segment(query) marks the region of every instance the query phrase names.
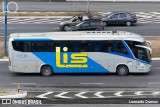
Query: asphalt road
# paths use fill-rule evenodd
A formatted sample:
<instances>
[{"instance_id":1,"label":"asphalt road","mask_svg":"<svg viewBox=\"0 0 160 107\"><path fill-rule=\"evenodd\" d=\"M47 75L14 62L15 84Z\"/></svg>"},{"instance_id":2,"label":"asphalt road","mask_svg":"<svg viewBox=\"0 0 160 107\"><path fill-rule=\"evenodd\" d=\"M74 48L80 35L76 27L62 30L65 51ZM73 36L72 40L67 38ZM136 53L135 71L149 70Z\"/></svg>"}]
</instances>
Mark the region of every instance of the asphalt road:
<instances>
[{"instance_id":1,"label":"asphalt road","mask_svg":"<svg viewBox=\"0 0 160 107\"><path fill-rule=\"evenodd\" d=\"M141 88L145 90L151 89L158 90L160 89L160 66L159 68L160 61L153 61L152 64L151 72L148 74L131 74L127 76L118 76L114 74L97 75L89 74L90 75L82 74L78 75L74 74L70 75L71 74L55 74L54 76L50 77L44 77L39 74L32 74L16 73L10 72L8 68L8 62L0 62L0 88L4 88L3 85L8 86L12 86L17 85L13 83L32 83L28 85L38 86L31 89L29 88L31 90L41 90L43 91L48 89L47 85L51 85L50 88L50 89L61 88L63 91L63 88L68 88L68 86L72 86L73 89L72 90L75 88L79 89L84 88L80 86L89 87L90 87L90 85L94 88L99 88L98 85L100 86L103 91L103 89L104 86L104 89L109 89L116 90L116 88L124 89L127 88L131 89L134 88L136 89ZM98 83L96 84L91 84L93 83ZM57 86L57 87L54 86L58 85Z\"/></svg>"},{"instance_id":2,"label":"asphalt road","mask_svg":"<svg viewBox=\"0 0 160 107\"><path fill-rule=\"evenodd\" d=\"M48 3L50 2L17 2L18 6L18 10L19 12L22 11L28 12L29 11L33 12L38 11L36 12L49 11L86 11L87 9L87 5L84 1L84 3L64 2L58 3L54 2ZM158 1L158 3L150 2L152 3L90 3L90 7L89 5L90 11L106 12L115 11L122 11L139 12L155 12L160 10L160 6ZM9 7L10 10L15 10L16 8L14 4L11 4ZM2 3L0 3L0 6L2 6ZM0 11L2 11L2 8L0 8Z\"/></svg>"},{"instance_id":3,"label":"asphalt road","mask_svg":"<svg viewBox=\"0 0 160 107\"><path fill-rule=\"evenodd\" d=\"M56 74L51 77L43 77L39 74L23 74L10 72L7 66L7 62L0 62L0 88L4 88L8 89L12 88L17 88L17 84L21 84L21 89L28 91L28 95L26 99L31 99L36 98L46 104L50 103L55 104L90 104L105 104L109 103L113 104L116 103L121 104L128 103L128 99L134 100L131 98L141 98L138 100L141 100L146 99L151 100L150 98L154 98L152 100L156 100L160 101L160 99L156 99L156 98L160 98L160 67L159 68L160 61L153 61L151 70L149 74L131 74L127 76L118 76L115 74L101 74L97 75L91 74L78 74L80 75L74 74Z\"/></svg>"},{"instance_id":4,"label":"asphalt road","mask_svg":"<svg viewBox=\"0 0 160 107\"><path fill-rule=\"evenodd\" d=\"M159 34L160 28L160 23L138 23L134 26L129 27L121 26L108 26L104 29L106 30L110 30L115 31L113 30L126 31L132 32L145 36L160 36L160 32ZM47 24L43 23L45 24L9 24L8 27L8 34L13 33L18 33L25 32L23 33L32 32L52 32L59 31L59 24L53 23L55 24ZM4 34L4 24L0 24L0 36L3 36Z\"/></svg>"}]
</instances>

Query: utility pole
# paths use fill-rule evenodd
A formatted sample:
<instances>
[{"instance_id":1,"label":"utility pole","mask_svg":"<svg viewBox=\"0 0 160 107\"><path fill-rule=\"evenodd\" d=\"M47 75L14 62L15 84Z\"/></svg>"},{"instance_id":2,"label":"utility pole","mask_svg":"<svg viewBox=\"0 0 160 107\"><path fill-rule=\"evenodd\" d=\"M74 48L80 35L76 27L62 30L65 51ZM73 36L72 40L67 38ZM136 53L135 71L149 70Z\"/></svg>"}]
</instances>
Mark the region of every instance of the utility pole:
<instances>
[{"instance_id":1,"label":"utility pole","mask_svg":"<svg viewBox=\"0 0 160 107\"><path fill-rule=\"evenodd\" d=\"M6 58L6 51L7 49L6 50L7 46L7 37L8 31L7 33L8 29L7 21L8 13L8 0L5 0L5 23L4 27L5 25L4 34L4 58Z\"/></svg>"}]
</instances>

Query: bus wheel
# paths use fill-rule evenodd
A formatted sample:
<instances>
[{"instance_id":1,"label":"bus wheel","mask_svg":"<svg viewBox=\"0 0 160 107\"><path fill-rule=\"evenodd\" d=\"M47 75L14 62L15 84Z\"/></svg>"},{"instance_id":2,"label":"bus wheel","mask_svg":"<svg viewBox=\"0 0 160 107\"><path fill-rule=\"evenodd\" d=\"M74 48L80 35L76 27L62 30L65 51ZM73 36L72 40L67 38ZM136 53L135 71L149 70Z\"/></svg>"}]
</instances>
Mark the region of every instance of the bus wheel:
<instances>
[{"instance_id":1,"label":"bus wheel","mask_svg":"<svg viewBox=\"0 0 160 107\"><path fill-rule=\"evenodd\" d=\"M117 74L120 76L124 76L128 74L129 72L128 68L124 65L119 65L121 66L118 66L117 70Z\"/></svg>"},{"instance_id":2,"label":"bus wheel","mask_svg":"<svg viewBox=\"0 0 160 107\"><path fill-rule=\"evenodd\" d=\"M52 70L51 66L43 66L41 70L42 77L43 76L44 76L48 77L52 75L53 74L53 70Z\"/></svg>"}]
</instances>

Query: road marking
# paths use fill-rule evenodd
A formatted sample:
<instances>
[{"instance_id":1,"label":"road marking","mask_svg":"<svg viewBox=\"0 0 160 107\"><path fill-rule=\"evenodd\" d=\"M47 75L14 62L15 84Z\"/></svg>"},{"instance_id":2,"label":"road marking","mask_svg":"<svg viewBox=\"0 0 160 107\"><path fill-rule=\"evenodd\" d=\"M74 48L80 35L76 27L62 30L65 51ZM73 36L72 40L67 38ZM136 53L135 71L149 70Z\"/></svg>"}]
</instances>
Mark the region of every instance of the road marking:
<instances>
[{"instance_id":1,"label":"road marking","mask_svg":"<svg viewBox=\"0 0 160 107\"><path fill-rule=\"evenodd\" d=\"M153 67L156 69L160 69L160 67Z\"/></svg>"},{"instance_id":2,"label":"road marking","mask_svg":"<svg viewBox=\"0 0 160 107\"><path fill-rule=\"evenodd\" d=\"M104 83L79 83L82 84L88 84L99 85L106 84Z\"/></svg>"},{"instance_id":3,"label":"road marking","mask_svg":"<svg viewBox=\"0 0 160 107\"><path fill-rule=\"evenodd\" d=\"M89 98L85 96L82 95L88 92L81 92L77 94L74 95L81 98Z\"/></svg>"},{"instance_id":4,"label":"road marking","mask_svg":"<svg viewBox=\"0 0 160 107\"><path fill-rule=\"evenodd\" d=\"M160 92L153 92L152 95L159 95L160 93Z\"/></svg>"},{"instance_id":5,"label":"road marking","mask_svg":"<svg viewBox=\"0 0 160 107\"><path fill-rule=\"evenodd\" d=\"M122 97L141 96L153 96L160 95L160 91L134 91L132 94L128 93L128 95L122 95L122 93L127 92L131 92L129 91L120 91L112 93L113 92L110 92L114 95L104 96L100 94L105 93L105 91L100 91L92 93L94 92L90 91L92 92L83 92L85 91L81 92L77 92L75 93L76 94L72 93L76 91L69 92L65 92L61 91L62 92L57 91L51 91L53 92L49 91L51 92L41 92L44 94L36 95L36 98L51 98L49 97L53 98L53 96L54 96L56 100L57 96L58 98L62 98L69 99L69 98L76 99L76 97L83 98L81 99L94 98L98 98L96 99L101 98L115 98ZM59 92L57 93L59 94L55 95L52 96L50 94L57 92L55 93ZM93 95L97 97L93 97L92 97L89 95L90 94L92 94L92 96L94 96ZM70 97L64 94L68 94L69 95L70 93ZM149 92L147 95L147 93L145 94L145 92ZM48 95L50 95L51 96L46 97ZM87 94L86 93L90 93L88 94ZM142 94L143 92L144 94ZM85 94L86 94L85 96L84 94Z\"/></svg>"},{"instance_id":6,"label":"road marking","mask_svg":"<svg viewBox=\"0 0 160 107\"><path fill-rule=\"evenodd\" d=\"M24 85L28 85L35 84L37 83L12 83L10 84L19 85L17 84Z\"/></svg>"},{"instance_id":7,"label":"road marking","mask_svg":"<svg viewBox=\"0 0 160 107\"><path fill-rule=\"evenodd\" d=\"M118 96L124 96L120 94L124 93L124 91L120 91L118 92L117 92L113 95Z\"/></svg>"},{"instance_id":8,"label":"road marking","mask_svg":"<svg viewBox=\"0 0 160 107\"><path fill-rule=\"evenodd\" d=\"M70 98L72 97L62 96L64 95L68 93L69 92L62 92L62 93L55 95L55 97L63 98L67 98L65 99Z\"/></svg>"},{"instance_id":9,"label":"road marking","mask_svg":"<svg viewBox=\"0 0 160 107\"><path fill-rule=\"evenodd\" d=\"M138 91L133 94L137 95L143 95L142 92L144 91Z\"/></svg>"},{"instance_id":10,"label":"road marking","mask_svg":"<svg viewBox=\"0 0 160 107\"><path fill-rule=\"evenodd\" d=\"M16 28L8 28L8 30L11 30ZM0 28L0 30L4 30L6 28Z\"/></svg>"},{"instance_id":11,"label":"road marking","mask_svg":"<svg viewBox=\"0 0 160 107\"><path fill-rule=\"evenodd\" d=\"M150 82L147 84L152 85L160 85L160 82Z\"/></svg>"},{"instance_id":12,"label":"road marking","mask_svg":"<svg viewBox=\"0 0 160 107\"><path fill-rule=\"evenodd\" d=\"M97 92L93 95L98 96L94 98L106 98L100 94L104 93L102 92Z\"/></svg>"},{"instance_id":13,"label":"road marking","mask_svg":"<svg viewBox=\"0 0 160 107\"><path fill-rule=\"evenodd\" d=\"M35 97L42 98L49 98L45 96L53 93L55 92L47 92L45 93L37 96Z\"/></svg>"},{"instance_id":14,"label":"road marking","mask_svg":"<svg viewBox=\"0 0 160 107\"><path fill-rule=\"evenodd\" d=\"M60 30L57 28L51 28L54 30Z\"/></svg>"}]
</instances>

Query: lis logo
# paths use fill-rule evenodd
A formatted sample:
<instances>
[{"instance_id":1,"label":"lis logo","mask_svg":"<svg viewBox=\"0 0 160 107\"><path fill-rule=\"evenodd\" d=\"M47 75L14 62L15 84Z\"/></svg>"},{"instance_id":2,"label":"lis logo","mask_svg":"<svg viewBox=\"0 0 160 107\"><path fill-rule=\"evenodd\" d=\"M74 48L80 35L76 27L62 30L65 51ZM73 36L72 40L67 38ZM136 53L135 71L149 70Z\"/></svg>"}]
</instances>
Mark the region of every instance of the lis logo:
<instances>
[{"instance_id":1,"label":"lis logo","mask_svg":"<svg viewBox=\"0 0 160 107\"><path fill-rule=\"evenodd\" d=\"M67 53L68 49L69 48L65 47L63 49L64 53L63 54L62 56L61 54L61 48L60 47L56 47L56 66L60 68L86 68L89 66L86 64L88 60L87 57L87 53L73 53L69 56ZM70 63L68 60L68 59L70 56L71 59ZM61 58L61 55L62 57L63 56L62 60ZM60 62L62 61L63 63Z\"/></svg>"}]
</instances>

